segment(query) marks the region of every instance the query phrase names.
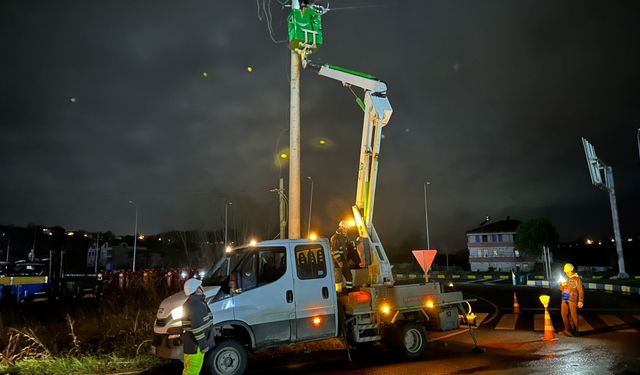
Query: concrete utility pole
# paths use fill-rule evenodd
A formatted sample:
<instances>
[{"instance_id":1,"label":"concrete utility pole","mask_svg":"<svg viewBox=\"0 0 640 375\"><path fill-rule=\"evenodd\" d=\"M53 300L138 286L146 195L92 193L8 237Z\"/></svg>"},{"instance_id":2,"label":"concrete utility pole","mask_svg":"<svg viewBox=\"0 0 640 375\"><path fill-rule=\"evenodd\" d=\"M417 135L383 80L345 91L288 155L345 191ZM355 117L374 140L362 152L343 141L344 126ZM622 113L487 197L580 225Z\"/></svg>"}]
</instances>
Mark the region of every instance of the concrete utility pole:
<instances>
[{"instance_id":1,"label":"concrete utility pole","mask_svg":"<svg viewBox=\"0 0 640 375\"><path fill-rule=\"evenodd\" d=\"M285 197L284 192L284 178L280 176L278 194L279 198L279 210L280 236L279 234L280 239L286 239L287 234L286 205Z\"/></svg>"},{"instance_id":2,"label":"concrete utility pole","mask_svg":"<svg viewBox=\"0 0 640 375\"><path fill-rule=\"evenodd\" d=\"M301 62L299 54L292 50L291 53L290 96L290 148L289 171L289 192L288 196L289 204L289 239L300 239L300 205L301 201L300 196L300 130L300 82Z\"/></svg>"},{"instance_id":3,"label":"concrete utility pole","mask_svg":"<svg viewBox=\"0 0 640 375\"><path fill-rule=\"evenodd\" d=\"M429 228L428 218L427 199L427 185L431 185L429 181L425 181L423 185L424 185L424 203L425 217L425 221L426 237L427 249L431 249L430 245Z\"/></svg>"},{"instance_id":4,"label":"concrete utility pole","mask_svg":"<svg viewBox=\"0 0 640 375\"><path fill-rule=\"evenodd\" d=\"M307 233L307 237L311 236L310 235L311 222L312 212L313 195L314 185L314 181L312 177L307 175L307 179L311 181L310 195L309 204L308 224Z\"/></svg>"}]
</instances>

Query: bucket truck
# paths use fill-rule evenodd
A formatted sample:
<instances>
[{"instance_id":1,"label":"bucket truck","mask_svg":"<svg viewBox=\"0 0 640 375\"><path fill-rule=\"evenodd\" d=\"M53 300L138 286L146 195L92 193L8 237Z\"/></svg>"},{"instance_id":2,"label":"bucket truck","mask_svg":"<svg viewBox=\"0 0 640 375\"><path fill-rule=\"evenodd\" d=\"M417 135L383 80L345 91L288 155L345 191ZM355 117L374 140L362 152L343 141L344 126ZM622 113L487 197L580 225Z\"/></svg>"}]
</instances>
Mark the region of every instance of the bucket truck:
<instances>
[{"instance_id":1,"label":"bucket truck","mask_svg":"<svg viewBox=\"0 0 640 375\"><path fill-rule=\"evenodd\" d=\"M438 281L407 285L395 285L390 263L373 224L373 215L382 129L390 120L392 108L386 94L388 88L384 82L370 75L330 65L317 65L305 60L303 65L316 71L318 75L336 80L345 85L364 89L364 100L356 100L364 112L356 197L352 212L363 245L365 267L351 270L356 290L349 293L340 293L342 281L335 278L330 246L328 239L286 239L266 241L233 248L210 269L203 279L206 301L212 312L217 339L215 347L206 354L204 368L206 374L242 374L248 367L248 351L324 339L344 338L347 348L373 342L383 342L411 359L421 358L428 340L426 332L458 329L462 320L475 341L465 306L468 302L459 291L443 293ZM158 310L154 328L153 346L156 354L164 358L182 359L181 322L182 306L187 298L182 292L163 300Z\"/></svg>"}]
</instances>

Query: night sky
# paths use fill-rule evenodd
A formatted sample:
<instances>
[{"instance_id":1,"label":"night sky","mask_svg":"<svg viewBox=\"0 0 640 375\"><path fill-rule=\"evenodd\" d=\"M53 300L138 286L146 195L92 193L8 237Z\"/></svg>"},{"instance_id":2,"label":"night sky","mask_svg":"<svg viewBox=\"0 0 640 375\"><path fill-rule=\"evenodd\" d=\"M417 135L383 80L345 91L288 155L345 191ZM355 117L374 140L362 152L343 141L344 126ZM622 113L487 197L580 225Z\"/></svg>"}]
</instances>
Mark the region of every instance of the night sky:
<instances>
[{"instance_id":1,"label":"night sky","mask_svg":"<svg viewBox=\"0 0 640 375\"><path fill-rule=\"evenodd\" d=\"M239 230L266 239L277 234L277 196L269 190L276 186L280 171L273 155L288 145L289 49L271 39L263 6L268 0L88 1L3 1L0 5L0 161L0 224L39 224L95 231L133 232L135 200L140 210L140 232L153 233L171 229L211 230L222 227L225 202L233 201L230 220ZM583 135L593 142L599 157L613 166L623 237L640 232L640 164L635 133L640 126L640 1L364 1L334 0L330 6L360 9L338 9L323 16L325 46L311 59L368 72L387 81L394 114L384 133L374 220L379 233L392 254L424 243L423 181L428 178L430 229L433 247L450 251L465 247L465 231L475 227L489 214L493 219L547 216L556 225L562 240L574 240L586 235L612 237L608 195L591 185L580 139ZM362 117L351 93L340 84L305 70L302 79L302 228L305 233L311 175L315 182L312 227L329 237L354 200ZM288 9L270 1L274 40L285 39ZM289 175L284 162L281 174Z\"/></svg>"}]
</instances>

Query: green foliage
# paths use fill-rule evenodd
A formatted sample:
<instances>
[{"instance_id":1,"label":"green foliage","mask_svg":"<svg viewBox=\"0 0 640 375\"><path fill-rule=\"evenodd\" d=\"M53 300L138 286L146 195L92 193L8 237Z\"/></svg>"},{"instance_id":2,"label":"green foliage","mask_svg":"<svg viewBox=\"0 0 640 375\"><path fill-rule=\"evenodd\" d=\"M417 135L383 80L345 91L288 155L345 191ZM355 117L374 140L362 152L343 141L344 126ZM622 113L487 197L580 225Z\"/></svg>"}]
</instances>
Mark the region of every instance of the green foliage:
<instances>
[{"instance_id":1,"label":"green foliage","mask_svg":"<svg viewBox=\"0 0 640 375\"><path fill-rule=\"evenodd\" d=\"M49 374L53 375L72 374L104 374L127 370L142 370L162 364L165 362L150 354L142 354L135 357L120 357L115 355L103 356L92 356L70 357L39 359L23 359L10 366L4 366L0 365L0 374Z\"/></svg>"},{"instance_id":2,"label":"green foliage","mask_svg":"<svg viewBox=\"0 0 640 375\"><path fill-rule=\"evenodd\" d=\"M553 247L557 245L558 241L558 235L556 229L548 219L544 218L535 218L520 224L517 230L515 240L515 245L517 249L526 254L533 257L539 257L542 253L542 246L546 246Z\"/></svg>"},{"instance_id":3,"label":"green foliage","mask_svg":"<svg viewBox=\"0 0 640 375\"><path fill-rule=\"evenodd\" d=\"M6 308L0 315L0 374L103 374L124 371L143 370L155 366L164 362L151 355L151 341L156 310L161 300L175 291L152 284L147 285L135 279L125 293L116 287L107 289L102 299L51 301L39 304L25 305L20 309Z\"/></svg>"}]
</instances>

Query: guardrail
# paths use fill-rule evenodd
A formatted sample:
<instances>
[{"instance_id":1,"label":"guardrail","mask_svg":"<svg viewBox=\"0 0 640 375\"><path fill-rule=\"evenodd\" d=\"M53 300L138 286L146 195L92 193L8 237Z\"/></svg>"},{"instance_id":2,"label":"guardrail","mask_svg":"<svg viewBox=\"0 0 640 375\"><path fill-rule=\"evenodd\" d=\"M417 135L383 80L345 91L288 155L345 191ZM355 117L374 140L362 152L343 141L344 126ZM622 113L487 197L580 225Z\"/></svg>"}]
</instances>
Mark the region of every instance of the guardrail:
<instances>
[{"instance_id":1,"label":"guardrail","mask_svg":"<svg viewBox=\"0 0 640 375\"><path fill-rule=\"evenodd\" d=\"M621 285L613 284L593 283L589 282L583 282L583 288L589 290L597 290L611 292L616 292L626 294L640 294L640 288L638 287ZM545 280L528 280L527 286L540 287L550 287L549 281ZM553 287L556 285L550 285Z\"/></svg>"},{"instance_id":2,"label":"guardrail","mask_svg":"<svg viewBox=\"0 0 640 375\"><path fill-rule=\"evenodd\" d=\"M494 273L489 274L475 273L437 273L431 272L428 277L432 280L470 280L474 281L483 280L511 280L511 275ZM424 279L424 274L418 273L398 273L394 275L397 280Z\"/></svg>"}]
</instances>

